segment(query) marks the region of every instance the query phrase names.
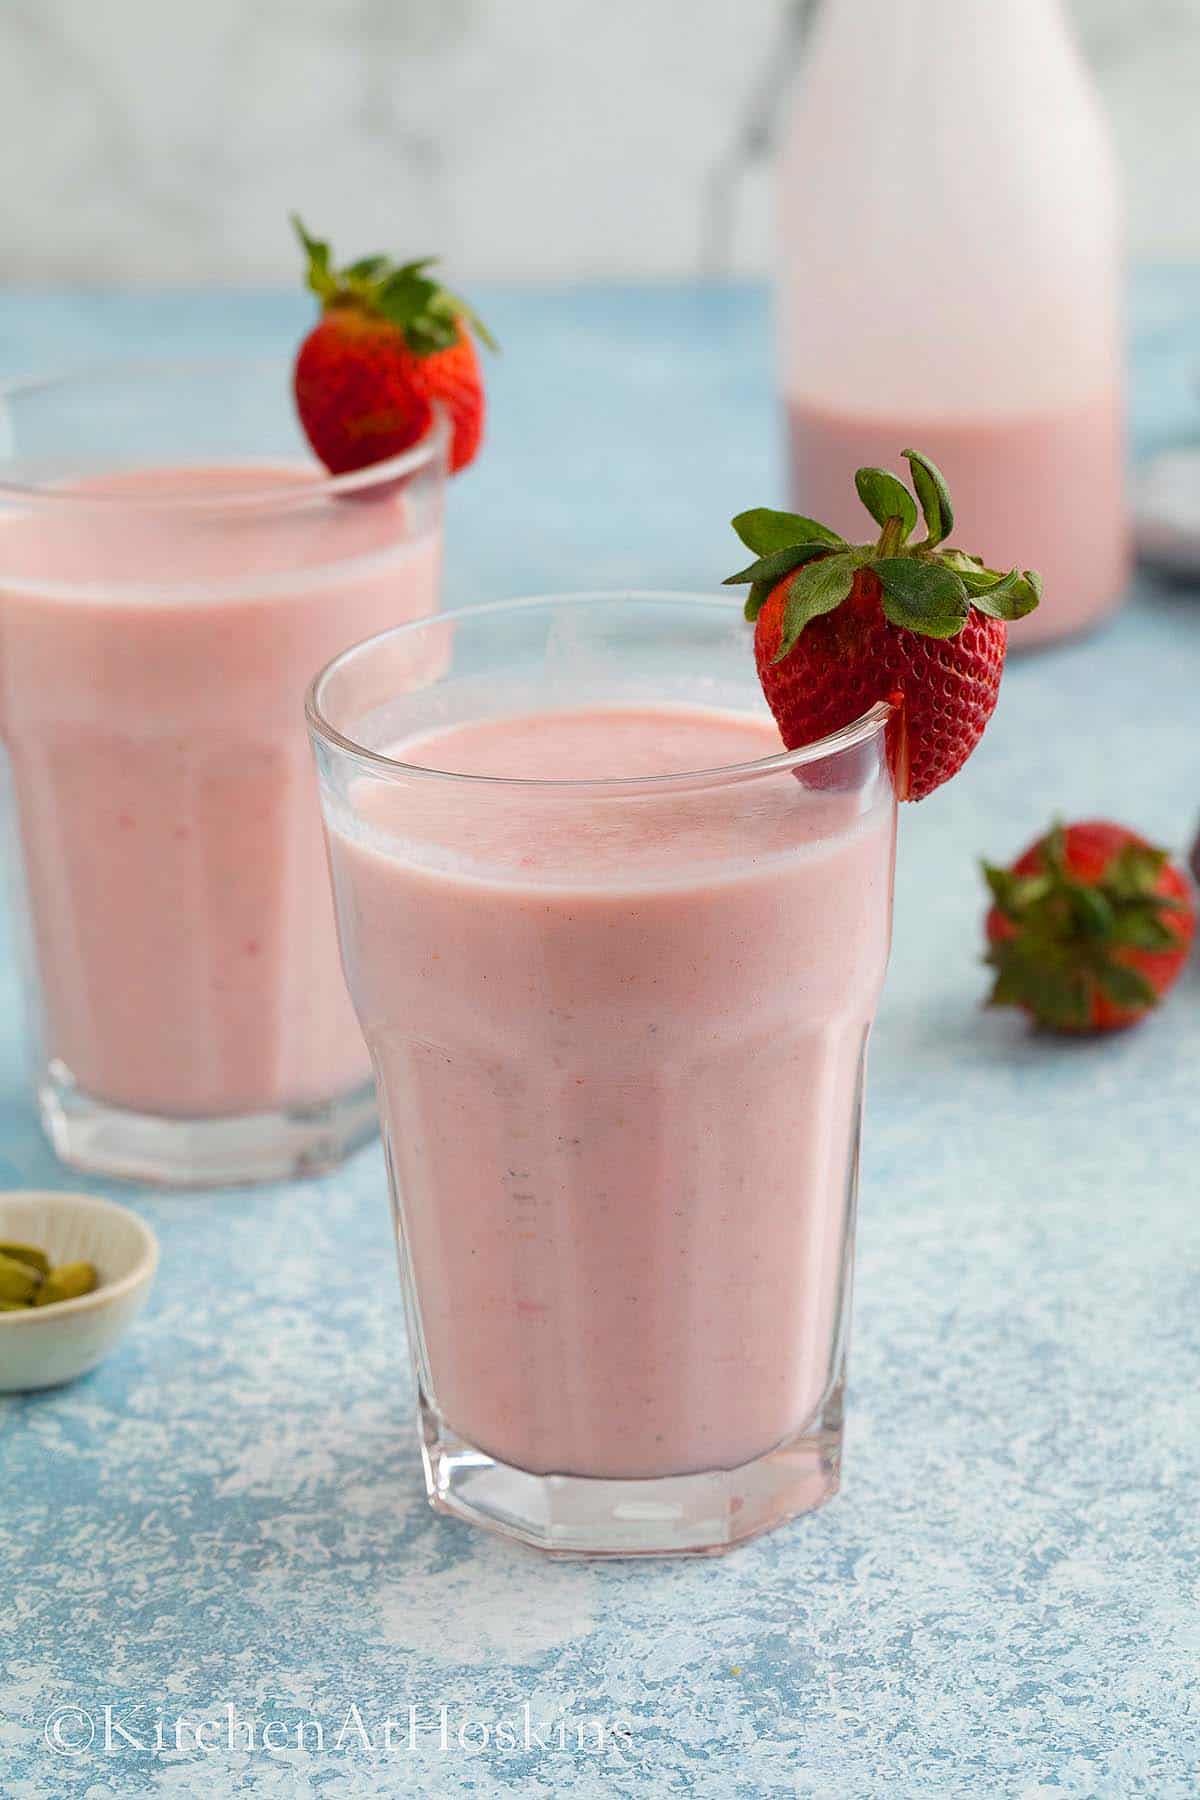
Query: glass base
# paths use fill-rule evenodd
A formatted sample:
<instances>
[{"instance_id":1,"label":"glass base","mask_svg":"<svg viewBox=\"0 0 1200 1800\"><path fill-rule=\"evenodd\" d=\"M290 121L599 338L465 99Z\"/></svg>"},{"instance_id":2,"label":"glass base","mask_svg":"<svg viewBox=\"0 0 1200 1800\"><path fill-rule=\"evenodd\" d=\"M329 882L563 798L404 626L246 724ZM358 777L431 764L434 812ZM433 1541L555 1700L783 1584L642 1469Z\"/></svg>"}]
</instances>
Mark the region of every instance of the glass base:
<instances>
[{"instance_id":1,"label":"glass base","mask_svg":"<svg viewBox=\"0 0 1200 1800\"><path fill-rule=\"evenodd\" d=\"M282 1110L207 1119L178 1118L140 1113L104 1103L79 1089L61 1065L51 1064L38 1086L37 1096L42 1125L59 1159L72 1168L95 1174L176 1187L210 1187L313 1177L333 1167L376 1134L378 1123L374 1086L370 1081L328 1102Z\"/></svg>"},{"instance_id":2,"label":"glass base","mask_svg":"<svg viewBox=\"0 0 1200 1800\"><path fill-rule=\"evenodd\" d=\"M828 1501L839 1488L842 1435L842 1389L840 1383L810 1427L753 1461L733 1469L650 1479L600 1479L531 1473L499 1462L450 1430L422 1396L420 1410L427 1495L434 1509L540 1550L552 1557L718 1555Z\"/></svg>"}]
</instances>

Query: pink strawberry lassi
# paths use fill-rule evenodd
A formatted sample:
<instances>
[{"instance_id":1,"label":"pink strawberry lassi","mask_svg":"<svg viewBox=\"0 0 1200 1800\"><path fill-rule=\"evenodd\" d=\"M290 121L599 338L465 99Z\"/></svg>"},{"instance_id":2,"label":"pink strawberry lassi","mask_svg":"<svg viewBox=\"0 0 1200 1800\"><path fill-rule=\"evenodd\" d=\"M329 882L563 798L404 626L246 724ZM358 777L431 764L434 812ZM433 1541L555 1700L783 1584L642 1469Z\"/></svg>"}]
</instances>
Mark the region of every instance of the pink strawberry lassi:
<instances>
[{"instance_id":1,"label":"pink strawberry lassi","mask_svg":"<svg viewBox=\"0 0 1200 1800\"><path fill-rule=\"evenodd\" d=\"M358 497L333 493L315 467L231 464L150 468L69 480L0 505L0 716L29 934L42 1111L60 1154L86 1165L174 1180L234 1179L303 1170L334 1157L370 1130L369 1061L341 980L317 801L303 727L302 696L314 669L346 643L435 608L441 535L436 508L409 486ZM239 1121L231 1140L205 1129Z\"/></svg>"},{"instance_id":2,"label":"pink strawberry lassi","mask_svg":"<svg viewBox=\"0 0 1200 1800\"><path fill-rule=\"evenodd\" d=\"M313 707L347 980L374 1060L398 1218L434 1497L450 1509L564 1548L712 1548L823 1499L834 1487L864 1050L888 954L895 809L876 718L839 755L787 758L769 716L707 703L599 704L594 680L581 703L501 713L494 693L483 714L380 745L391 766L338 770L320 731L340 713L318 682ZM457 1485L453 1445L561 1490L563 1477L626 1488L649 1506L659 1483L718 1475L722 1526L694 1517L621 1528L619 1497L590 1537L567 1500L544 1500L540 1526ZM740 1472L777 1453L791 1471L756 1512Z\"/></svg>"}]
</instances>

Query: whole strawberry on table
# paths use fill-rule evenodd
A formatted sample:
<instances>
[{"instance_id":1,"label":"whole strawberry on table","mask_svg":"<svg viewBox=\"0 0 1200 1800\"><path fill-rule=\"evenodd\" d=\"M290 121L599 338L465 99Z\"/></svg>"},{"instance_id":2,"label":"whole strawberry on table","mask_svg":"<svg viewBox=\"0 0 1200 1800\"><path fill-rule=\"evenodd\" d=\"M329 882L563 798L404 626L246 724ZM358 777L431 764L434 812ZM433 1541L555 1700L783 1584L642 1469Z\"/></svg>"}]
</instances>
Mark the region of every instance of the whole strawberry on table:
<instances>
[{"instance_id":1,"label":"whole strawberry on table","mask_svg":"<svg viewBox=\"0 0 1200 1800\"><path fill-rule=\"evenodd\" d=\"M920 800L957 772L975 747L996 704L1007 645L1007 624L1035 609L1041 592L1040 578L1032 571L988 569L976 555L946 545L955 518L945 479L929 458L905 449L915 495L893 472L863 467L855 475L858 495L880 530L875 540L854 546L827 527L803 516L761 508L739 514L731 524L757 559L726 582L750 586L745 615L755 622L755 655L763 688L787 749L799 748L851 723L880 701L894 705L891 733L893 774L900 799ZM917 539L919 500L925 531Z\"/></svg>"},{"instance_id":2,"label":"whole strawberry on table","mask_svg":"<svg viewBox=\"0 0 1200 1800\"><path fill-rule=\"evenodd\" d=\"M294 391L300 421L315 453L333 474L348 473L401 454L419 442L432 427L434 406L443 408L451 426L450 473L464 469L474 458L481 442L485 413L484 389L473 335L494 350L494 340L470 306L432 277L433 257L397 263L384 256L369 256L336 269L328 242L312 237L297 217L292 220L307 259L307 285L321 303L322 317L301 345L294 370Z\"/></svg>"},{"instance_id":3,"label":"whole strawberry on table","mask_svg":"<svg viewBox=\"0 0 1200 1800\"><path fill-rule=\"evenodd\" d=\"M983 865L993 904L987 916L988 961L996 973L989 1004L1020 1006L1040 1025L1068 1033L1106 1032L1132 1025L1156 1007L1181 974L1196 932L1196 910L1186 874L1165 852L1130 830L1106 820L1057 825L1029 846L1010 867Z\"/></svg>"}]
</instances>

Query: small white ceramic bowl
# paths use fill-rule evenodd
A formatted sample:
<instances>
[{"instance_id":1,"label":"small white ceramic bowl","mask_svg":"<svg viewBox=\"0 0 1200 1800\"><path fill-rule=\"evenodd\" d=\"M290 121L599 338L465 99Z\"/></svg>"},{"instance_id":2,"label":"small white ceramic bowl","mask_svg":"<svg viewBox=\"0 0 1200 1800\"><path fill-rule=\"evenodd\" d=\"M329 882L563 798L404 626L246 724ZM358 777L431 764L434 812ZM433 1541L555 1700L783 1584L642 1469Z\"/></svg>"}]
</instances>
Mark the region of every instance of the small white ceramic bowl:
<instances>
[{"instance_id":1,"label":"small white ceramic bowl","mask_svg":"<svg viewBox=\"0 0 1200 1800\"><path fill-rule=\"evenodd\" d=\"M41 1247L55 1265L84 1259L96 1267L100 1284L89 1294L41 1308L0 1313L0 1393L31 1391L66 1383L96 1366L123 1337L150 1293L158 1262L158 1242L152 1230L131 1209L97 1197L71 1192L0 1191L0 1240Z\"/></svg>"}]
</instances>

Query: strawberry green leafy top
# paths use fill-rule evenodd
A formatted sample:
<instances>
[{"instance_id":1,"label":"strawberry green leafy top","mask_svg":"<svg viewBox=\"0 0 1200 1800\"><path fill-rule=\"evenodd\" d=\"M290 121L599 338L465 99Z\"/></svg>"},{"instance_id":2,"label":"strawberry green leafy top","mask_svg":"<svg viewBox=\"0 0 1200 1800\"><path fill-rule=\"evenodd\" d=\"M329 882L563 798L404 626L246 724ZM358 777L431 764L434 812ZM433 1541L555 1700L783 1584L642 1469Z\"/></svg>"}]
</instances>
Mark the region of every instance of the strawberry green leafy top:
<instances>
[{"instance_id":1,"label":"strawberry green leafy top","mask_svg":"<svg viewBox=\"0 0 1200 1800\"><path fill-rule=\"evenodd\" d=\"M986 958L996 973L988 1004L1026 1006L1043 1023L1068 1031L1086 1027L1094 988L1118 1009L1143 1010L1158 1004L1158 991L1127 953L1170 954L1188 943L1177 925L1189 911L1188 901L1161 889L1160 881L1169 862L1167 851L1135 839L1116 850L1099 877L1084 881L1071 867L1065 829L1057 824L1040 843L1035 868L1011 870L984 862L983 871L996 908L1009 931L992 943Z\"/></svg>"},{"instance_id":2,"label":"strawberry green leafy top","mask_svg":"<svg viewBox=\"0 0 1200 1800\"><path fill-rule=\"evenodd\" d=\"M498 348L486 326L468 303L434 280L428 272L439 260L431 256L399 264L382 255L365 257L336 270L329 243L311 236L295 213L291 220L307 259L307 284L326 311L345 306L386 319L400 331L412 352L422 356L452 347L465 325L490 349Z\"/></svg>"},{"instance_id":3,"label":"strawberry green leafy top","mask_svg":"<svg viewBox=\"0 0 1200 1800\"><path fill-rule=\"evenodd\" d=\"M776 661L784 660L811 619L834 610L849 596L858 571L870 568L881 582L883 615L895 626L935 638L951 638L961 632L972 607L992 618L1011 622L1033 611L1041 596L1041 579L1034 571L987 569L980 558L944 544L954 525L953 508L945 480L931 460L911 448L902 452L910 465L913 494L895 474L881 468L861 467L854 478L859 498L881 529L875 542L854 546L828 527L800 515L758 507L734 517L733 528L758 560L727 579L726 585L749 585L745 616L753 622L775 587L791 575ZM926 530L918 542L910 541L918 525L918 500Z\"/></svg>"}]
</instances>

